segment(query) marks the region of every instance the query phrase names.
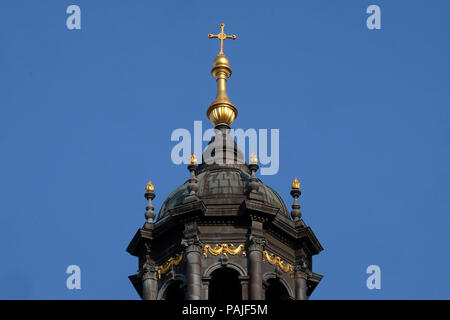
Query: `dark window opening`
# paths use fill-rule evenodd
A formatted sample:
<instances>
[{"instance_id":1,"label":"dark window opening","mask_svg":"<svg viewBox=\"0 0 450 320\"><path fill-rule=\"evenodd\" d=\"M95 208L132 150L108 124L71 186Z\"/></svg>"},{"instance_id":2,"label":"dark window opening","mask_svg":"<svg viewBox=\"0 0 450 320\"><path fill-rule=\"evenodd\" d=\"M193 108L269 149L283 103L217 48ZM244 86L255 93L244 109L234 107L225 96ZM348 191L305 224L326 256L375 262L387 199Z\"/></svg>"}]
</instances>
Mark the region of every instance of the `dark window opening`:
<instances>
[{"instance_id":1,"label":"dark window opening","mask_svg":"<svg viewBox=\"0 0 450 320\"><path fill-rule=\"evenodd\" d=\"M175 280L168 286L165 292L165 300L176 301L186 300L185 299L185 286L184 286L182 281L179 280Z\"/></svg>"},{"instance_id":2,"label":"dark window opening","mask_svg":"<svg viewBox=\"0 0 450 320\"><path fill-rule=\"evenodd\" d=\"M281 282L279 279L270 279L267 281L267 285L265 293L265 300L289 300L290 298L289 294L286 288Z\"/></svg>"},{"instance_id":3,"label":"dark window opening","mask_svg":"<svg viewBox=\"0 0 450 320\"><path fill-rule=\"evenodd\" d=\"M239 273L233 269L227 268L220 268L212 273L211 278L209 289L209 300L215 301L232 300L242 300L242 289L241 284L239 278Z\"/></svg>"}]
</instances>

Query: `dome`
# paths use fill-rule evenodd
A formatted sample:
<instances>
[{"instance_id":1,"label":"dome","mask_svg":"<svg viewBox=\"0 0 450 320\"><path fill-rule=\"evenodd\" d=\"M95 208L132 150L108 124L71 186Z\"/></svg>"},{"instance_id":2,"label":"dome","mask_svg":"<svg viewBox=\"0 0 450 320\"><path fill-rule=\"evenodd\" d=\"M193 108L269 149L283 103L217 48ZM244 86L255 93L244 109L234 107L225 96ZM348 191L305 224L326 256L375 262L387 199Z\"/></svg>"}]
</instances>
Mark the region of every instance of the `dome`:
<instances>
[{"instance_id":1,"label":"dome","mask_svg":"<svg viewBox=\"0 0 450 320\"><path fill-rule=\"evenodd\" d=\"M200 165L197 171L198 187L197 195L205 204L208 208L216 205L233 204L239 204L243 201L248 198L250 178L248 167L246 164L235 164L233 165ZM164 218L170 209L182 204L184 199L189 195L189 183L187 180L185 183L174 190L164 202L158 216L158 220ZM289 217L288 211L283 201L276 191L264 184L258 178L259 186L259 192L262 194L264 203L273 207L279 208L281 213Z\"/></svg>"}]
</instances>

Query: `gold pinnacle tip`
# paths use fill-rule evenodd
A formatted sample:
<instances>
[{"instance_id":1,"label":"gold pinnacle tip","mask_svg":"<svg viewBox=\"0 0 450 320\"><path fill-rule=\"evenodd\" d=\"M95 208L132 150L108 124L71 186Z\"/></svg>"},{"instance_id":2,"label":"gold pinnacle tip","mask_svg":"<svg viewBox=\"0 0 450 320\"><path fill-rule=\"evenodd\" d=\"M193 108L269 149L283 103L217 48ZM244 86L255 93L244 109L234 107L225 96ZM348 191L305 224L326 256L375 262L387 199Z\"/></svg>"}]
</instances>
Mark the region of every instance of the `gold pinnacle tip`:
<instances>
[{"instance_id":1,"label":"gold pinnacle tip","mask_svg":"<svg viewBox=\"0 0 450 320\"><path fill-rule=\"evenodd\" d=\"M154 192L155 189L154 186L150 180L145 188L147 192Z\"/></svg>"},{"instance_id":2,"label":"gold pinnacle tip","mask_svg":"<svg viewBox=\"0 0 450 320\"><path fill-rule=\"evenodd\" d=\"M195 154L196 153L192 153L192 154L190 158L190 164L194 165L197 164L197 158Z\"/></svg>"},{"instance_id":3,"label":"gold pinnacle tip","mask_svg":"<svg viewBox=\"0 0 450 320\"><path fill-rule=\"evenodd\" d=\"M300 183L297 178L294 178L294 179L291 186L293 188L291 189L299 190L300 188Z\"/></svg>"},{"instance_id":4,"label":"gold pinnacle tip","mask_svg":"<svg viewBox=\"0 0 450 320\"><path fill-rule=\"evenodd\" d=\"M258 159L255 153L253 152L252 151L250 158L250 163L252 164L256 164L258 163Z\"/></svg>"}]
</instances>

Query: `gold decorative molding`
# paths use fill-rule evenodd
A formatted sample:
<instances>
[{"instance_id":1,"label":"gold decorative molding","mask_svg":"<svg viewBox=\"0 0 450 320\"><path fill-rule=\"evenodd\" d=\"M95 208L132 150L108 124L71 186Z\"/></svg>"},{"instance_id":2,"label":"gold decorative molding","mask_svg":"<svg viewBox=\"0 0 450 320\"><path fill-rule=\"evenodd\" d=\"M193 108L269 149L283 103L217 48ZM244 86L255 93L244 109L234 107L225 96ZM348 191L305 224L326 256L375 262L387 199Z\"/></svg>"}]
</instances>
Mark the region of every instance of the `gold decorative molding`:
<instances>
[{"instance_id":1,"label":"gold decorative molding","mask_svg":"<svg viewBox=\"0 0 450 320\"><path fill-rule=\"evenodd\" d=\"M183 252L179 253L181 254L178 254L174 257L169 258L164 264L158 267L158 278L160 279L162 275L166 273L181 262L183 258Z\"/></svg>"},{"instance_id":2,"label":"gold decorative molding","mask_svg":"<svg viewBox=\"0 0 450 320\"><path fill-rule=\"evenodd\" d=\"M273 255L275 254L269 254L265 249L263 252L263 261L267 261L271 264L276 266L278 268L285 272L289 272L291 276L291 278L294 274L294 272L291 264L286 263L278 256Z\"/></svg>"},{"instance_id":3,"label":"gold decorative molding","mask_svg":"<svg viewBox=\"0 0 450 320\"><path fill-rule=\"evenodd\" d=\"M227 254L236 255L240 253L241 251L244 256L246 255L245 248L246 247L242 244L236 247L232 244L216 244L215 248L213 248L208 244L206 245L205 245L203 254L206 258L208 252L211 254L216 256L222 254L226 256Z\"/></svg>"}]
</instances>

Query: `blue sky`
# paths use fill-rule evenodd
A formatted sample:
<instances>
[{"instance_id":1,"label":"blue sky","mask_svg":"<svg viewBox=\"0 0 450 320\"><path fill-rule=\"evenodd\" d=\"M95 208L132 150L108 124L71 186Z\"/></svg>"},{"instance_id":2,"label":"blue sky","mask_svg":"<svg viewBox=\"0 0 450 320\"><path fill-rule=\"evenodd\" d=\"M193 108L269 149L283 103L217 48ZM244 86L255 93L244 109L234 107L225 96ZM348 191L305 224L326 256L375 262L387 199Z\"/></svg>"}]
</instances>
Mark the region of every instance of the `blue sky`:
<instances>
[{"instance_id":1,"label":"blue sky","mask_svg":"<svg viewBox=\"0 0 450 320\"><path fill-rule=\"evenodd\" d=\"M238 40L224 43L233 71L228 87L229 96L240 112L232 127L280 129L280 169L277 175L261 177L264 182L278 191L290 208L290 183L295 175L301 180L303 193L300 199L305 222L312 227L325 249L314 261L314 271L325 275L311 299L450 299L450 166L450 54L448 14L450 7L449 1L366 1L362 0L296 1L31 1L9 0L0 2L0 128L1 166L0 299L138 299L127 276L137 271L137 260L124 251L135 232L144 222L145 200L143 196L145 183L151 178L156 187L155 205L158 210L167 195L189 177L185 166L171 163L171 132L178 127L193 130L193 120L203 120L204 129L210 126L204 112L215 96L215 83L209 72L219 44L206 36L218 32L218 24L225 21L227 32L238 35ZM372 4L381 6L382 30L367 30L365 9ZM81 266L82 290L67 290L65 269L72 264ZM71 3L81 6L82 30L66 29L66 9ZM373 264L381 266L381 290L366 289L366 267Z\"/></svg>"}]
</instances>

